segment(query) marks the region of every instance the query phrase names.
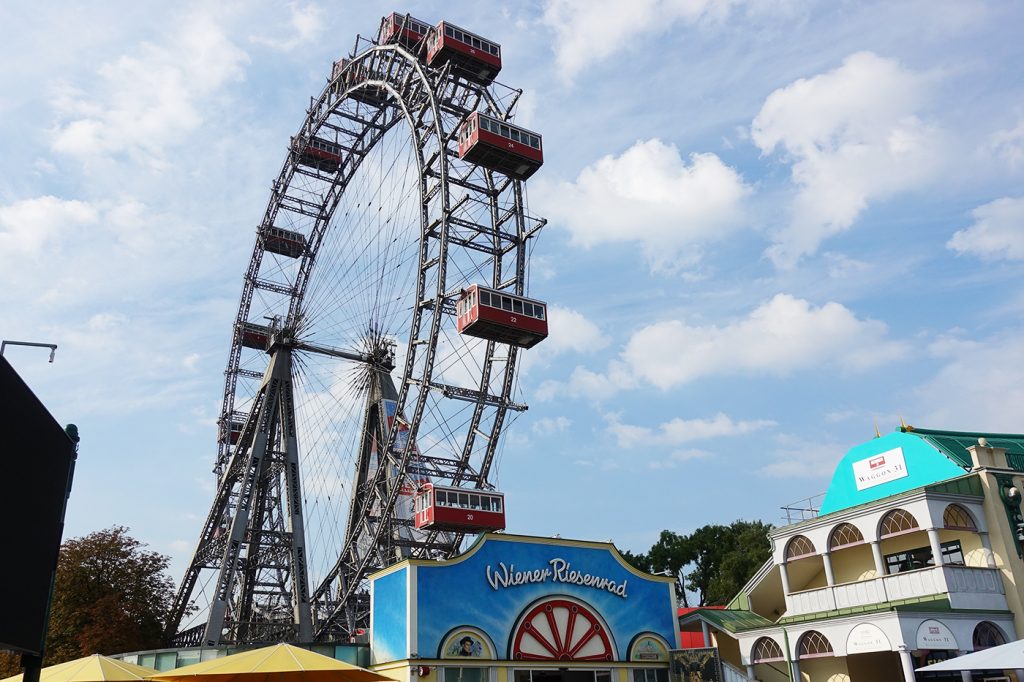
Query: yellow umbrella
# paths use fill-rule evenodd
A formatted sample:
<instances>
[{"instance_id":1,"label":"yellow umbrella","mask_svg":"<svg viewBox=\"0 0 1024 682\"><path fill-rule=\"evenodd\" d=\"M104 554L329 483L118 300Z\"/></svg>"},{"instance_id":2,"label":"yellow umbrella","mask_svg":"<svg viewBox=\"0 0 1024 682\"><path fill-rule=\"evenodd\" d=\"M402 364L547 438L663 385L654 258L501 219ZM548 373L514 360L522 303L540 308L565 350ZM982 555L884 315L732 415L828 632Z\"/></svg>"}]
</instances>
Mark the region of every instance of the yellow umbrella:
<instances>
[{"instance_id":1,"label":"yellow umbrella","mask_svg":"<svg viewBox=\"0 0 1024 682\"><path fill-rule=\"evenodd\" d=\"M363 668L287 644L273 645L150 675L149 680L172 682L364 682L393 681L387 677Z\"/></svg>"},{"instance_id":2,"label":"yellow umbrella","mask_svg":"<svg viewBox=\"0 0 1024 682\"><path fill-rule=\"evenodd\" d=\"M98 654L43 668L40 674L40 682L123 682L135 680L142 680L158 671L151 668L132 664ZM22 682L23 675L19 674L5 679L0 682Z\"/></svg>"}]
</instances>

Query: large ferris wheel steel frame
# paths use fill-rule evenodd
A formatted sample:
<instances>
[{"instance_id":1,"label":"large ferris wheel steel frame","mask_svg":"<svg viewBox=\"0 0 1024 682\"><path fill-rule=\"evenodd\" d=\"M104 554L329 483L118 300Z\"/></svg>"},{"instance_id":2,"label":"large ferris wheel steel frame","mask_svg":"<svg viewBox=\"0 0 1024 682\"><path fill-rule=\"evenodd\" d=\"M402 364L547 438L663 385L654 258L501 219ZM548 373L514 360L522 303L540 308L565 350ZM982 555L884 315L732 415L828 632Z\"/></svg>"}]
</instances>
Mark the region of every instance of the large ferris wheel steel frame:
<instances>
[{"instance_id":1,"label":"large ferris wheel steel frame","mask_svg":"<svg viewBox=\"0 0 1024 682\"><path fill-rule=\"evenodd\" d=\"M489 488L488 479L508 410L527 409L512 400L518 349L486 341L476 390L433 380L440 328L452 314L461 288L447 278L446 266L455 249L486 255L491 271L489 286L524 295L528 242L546 222L526 215L521 182L457 160L453 144L459 124L475 109L510 121L520 91L497 92L464 79L449 66L427 69L412 52L398 45L371 45L356 55L311 104L296 141L331 132L346 154L335 172L304 166L294 145L274 185L245 278L226 375L217 465L218 490L168 620L167 639L178 645L349 638L368 623L367 575L405 557L447 557L457 553L463 535L443 532L411 533L411 522L393 513L402 484L413 472L453 486ZM419 250L415 300L399 386L391 378L395 355L384 339L367 329L368 347L355 352L303 343L304 297L314 270L318 250L346 188L373 147L402 120L408 124L419 183ZM307 352L362 362L366 407L344 544L335 563L312 592L308 586L292 377L293 355ZM419 453L416 446L417 433L430 395L473 405L460 455L447 457ZM282 282L260 276L267 232L282 211L304 221L306 244L293 281ZM262 374L242 367L243 334L256 292L287 298L287 313L272 320L268 367ZM218 579L205 623L177 632L193 605L196 586L203 571L214 571ZM236 411L238 385L258 379L259 384L235 446L226 435ZM321 181L328 189L314 198L295 181L304 176ZM486 223L464 208L474 202L489 205ZM394 428L383 415L383 400L395 400ZM372 439L382 444L375 467L369 462ZM406 432L403 446L395 448L400 428ZM366 103L386 92L378 107ZM344 77L358 72L354 84Z\"/></svg>"}]
</instances>

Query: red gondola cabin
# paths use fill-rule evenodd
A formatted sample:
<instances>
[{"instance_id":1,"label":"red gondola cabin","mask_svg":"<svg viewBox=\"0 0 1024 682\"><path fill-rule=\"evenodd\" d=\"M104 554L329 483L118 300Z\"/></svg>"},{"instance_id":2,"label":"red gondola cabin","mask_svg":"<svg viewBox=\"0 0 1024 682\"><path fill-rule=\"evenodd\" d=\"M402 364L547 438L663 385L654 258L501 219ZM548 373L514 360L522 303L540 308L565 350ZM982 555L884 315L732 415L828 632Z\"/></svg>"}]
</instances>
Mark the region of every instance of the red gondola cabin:
<instances>
[{"instance_id":1,"label":"red gondola cabin","mask_svg":"<svg viewBox=\"0 0 1024 682\"><path fill-rule=\"evenodd\" d=\"M237 444L244 429L244 422L232 420L229 425L229 431L228 436L230 444L233 445Z\"/></svg>"},{"instance_id":2,"label":"red gondola cabin","mask_svg":"<svg viewBox=\"0 0 1024 682\"><path fill-rule=\"evenodd\" d=\"M431 26L425 22L419 20L407 15L394 12L382 19L382 23L378 35L378 45L396 43L408 48L412 48L431 30Z\"/></svg>"},{"instance_id":3,"label":"red gondola cabin","mask_svg":"<svg viewBox=\"0 0 1024 682\"><path fill-rule=\"evenodd\" d=\"M458 131L458 150L459 158L521 180L527 179L543 165L542 139L540 135L479 112L472 112Z\"/></svg>"},{"instance_id":4,"label":"red gondola cabin","mask_svg":"<svg viewBox=\"0 0 1024 682\"><path fill-rule=\"evenodd\" d=\"M262 229L262 237L265 250L276 254L294 258L301 256L305 251L306 246L305 237L302 233L286 230L271 225Z\"/></svg>"},{"instance_id":5,"label":"red gondola cabin","mask_svg":"<svg viewBox=\"0 0 1024 682\"><path fill-rule=\"evenodd\" d=\"M483 532L501 530L505 528L504 496L500 493L460 488L441 487L428 483L421 486L417 492L414 502L415 525L416 529L479 533Z\"/></svg>"},{"instance_id":6,"label":"red gondola cabin","mask_svg":"<svg viewBox=\"0 0 1024 682\"><path fill-rule=\"evenodd\" d=\"M468 79L483 85L490 85L501 70L501 54L500 45L470 33L443 20L433 29L427 40L427 65L433 67L438 67L450 61L457 73Z\"/></svg>"},{"instance_id":7,"label":"red gondola cabin","mask_svg":"<svg viewBox=\"0 0 1024 682\"><path fill-rule=\"evenodd\" d=\"M342 164L342 149L336 144L320 138L314 137L307 139L300 136L292 138L292 148L297 157L297 162L303 165L330 172L336 172Z\"/></svg>"},{"instance_id":8,"label":"red gondola cabin","mask_svg":"<svg viewBox=\"0 0 1024 682\"><path fill-rule=\"evenodd\" d=\"M263 351L267 350L270 341L271 331L269 327L249 322L246 322L241 325L241 345L245 347Z\"/></svg>"},{"instance_id":9,"label":"red gondola cabin","mask_svg":"<svg viewBox=\"0 0 1024 682\"><path fill-rule=\"evenodd\" d=\"M346 90L367 80L368 74L363 62L350 66L350 60L342 59L334 63L332 73L332 80L334 84L336 94L340 94ZM386 102L388 94L385 88L378 86L369 86L352 90L349 95L352 98L369 105L376 106L382 105Z\"/></svg>"},{"instance_id":10,"label":"red gondola cabin","mask_svg":"<svg viewBox=\"0 0 1024 682\"><path fill-rule=\"evenodd\" d=\"M482 287L478 285L471 285L462 295L456 306L458 332L468 335L527 348L532 347L548 336L546 303Z\"/></svg>"}]
</instances>

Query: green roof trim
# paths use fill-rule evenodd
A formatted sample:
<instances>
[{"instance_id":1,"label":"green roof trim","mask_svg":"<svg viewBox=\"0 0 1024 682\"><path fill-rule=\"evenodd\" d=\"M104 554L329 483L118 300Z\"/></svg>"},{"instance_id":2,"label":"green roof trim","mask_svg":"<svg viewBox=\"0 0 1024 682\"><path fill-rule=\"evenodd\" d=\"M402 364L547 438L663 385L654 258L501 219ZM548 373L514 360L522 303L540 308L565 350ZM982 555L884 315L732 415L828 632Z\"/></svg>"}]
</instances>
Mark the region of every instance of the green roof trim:
<instances>
[{"instance_id":1,"label":"green roof trim","mask_svg":"<svg viewBox=\"0 0 1024 682\"><path fill-rule=\"evenodd\" d=\"M751 611L734 609L709 609L699 608L679 618L680 625L698 619L703 619L720 630L734 633L739 631L773 626L773 622Z\"/></svg>"},{"instance_id":2,"label":"green roof trim","mask_svg":"<svg viewBox=\"0 0 1024 682\"><path fill-rule=\"evenodd\" d=\"M976 475L973 474L943 482L925 487L927 491L931 492L961 495L969 495L979 497L984 497L984 490L979 477Z\"/></svg>"},{"instance_id":3,"label":"green roof trim","mask_svg":"<svg viewBox=\"0 0 1024 682\"><path fill-rule=\"evenodd\" d=\"M910 427L901 427L900 431L917 436L926 441L945 455L965 468L969 468L973 465L967 447L978 445L978 439L982 437L986 439L990 447L1006 448L1011 467L1019 471L1024 471L1020 466L1024 464L1024 435L1016 434L992 434L976 432L962 432L921 429Z\"/></svg>"}]
</instances>

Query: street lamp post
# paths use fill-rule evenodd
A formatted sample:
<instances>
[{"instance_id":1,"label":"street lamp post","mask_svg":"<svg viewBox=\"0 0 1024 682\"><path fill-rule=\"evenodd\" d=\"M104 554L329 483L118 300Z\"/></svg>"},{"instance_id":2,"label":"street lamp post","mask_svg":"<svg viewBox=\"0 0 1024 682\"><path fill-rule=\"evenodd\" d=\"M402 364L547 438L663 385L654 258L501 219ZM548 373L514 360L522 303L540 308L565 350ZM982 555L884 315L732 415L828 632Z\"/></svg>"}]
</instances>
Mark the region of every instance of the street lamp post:
<instances>
[{"instance_id":1,"label":"street lamp post","mask_svg":"<svg viewBox=\"0 0 1024 682\"><path fill-rule=\"evenodd\" d=\"M35 342L16 341L8 340L3 340L0 344L0 356L3 356L6 346L13 345L50 348L50 352L49 363L53 363L57 346L56 344L52 344Z\"/></svg>"}]
</instances>

